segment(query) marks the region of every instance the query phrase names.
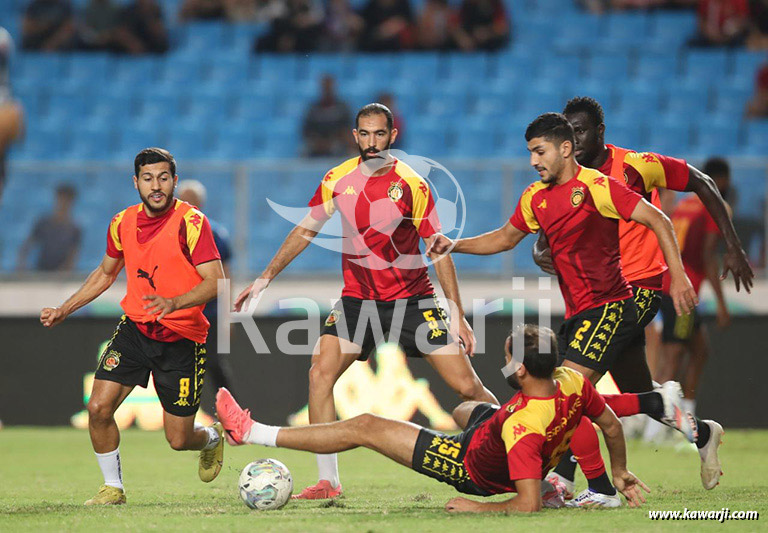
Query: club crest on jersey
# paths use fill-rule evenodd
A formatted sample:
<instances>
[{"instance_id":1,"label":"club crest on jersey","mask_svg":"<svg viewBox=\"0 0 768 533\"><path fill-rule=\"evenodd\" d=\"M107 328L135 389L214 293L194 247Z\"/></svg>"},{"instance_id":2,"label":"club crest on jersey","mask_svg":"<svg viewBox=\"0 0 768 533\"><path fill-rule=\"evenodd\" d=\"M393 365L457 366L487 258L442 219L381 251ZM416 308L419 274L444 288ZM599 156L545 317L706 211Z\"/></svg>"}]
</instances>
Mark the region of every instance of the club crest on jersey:
<instances>
[{"instance_id":1,"label":"club crest on jersey","mask_svg":"<svg viewBox=\"0 0 768 533\"><path fill-rule=\"evenodd\" d=\"M325 326L328 327L332 326L337 322L341 315L341 311L337 310L332 310L325 322Z\"/></svg>"},{"instance_id":2,"label":"club crest on jersey","mask_svg":"<svg viewBox=\"0 0 768 533\"><path fill-rule=\"evenodd\" d=\"M585 195L582 187L573 187L572 192L570 199L572 206L575 207L579 206L583 202Z\"/></svg>"},{"instance_id":3,"label":"club crest on jersey","mask_svg":"<svg viewBox=\"0 0 768 533\"><path fill-rule=\"evenodd\" d=\"M398 183L392 182L387 192L388 197L394 202L396 202L402 198L403 194L403 190L402 186Z\"/></svg>"},{"instance_id":4,"label":"club crest on jersey","mask_svg":"<svg viewBox=\"0 0 768 533\"><path fill-rule=\"evenodd\" d=\"M110 350L107 354L105 358L103 363L103 367L105 371L111 371L119 365L121 355L118 351Z\"/></svg>"}]
</instances>

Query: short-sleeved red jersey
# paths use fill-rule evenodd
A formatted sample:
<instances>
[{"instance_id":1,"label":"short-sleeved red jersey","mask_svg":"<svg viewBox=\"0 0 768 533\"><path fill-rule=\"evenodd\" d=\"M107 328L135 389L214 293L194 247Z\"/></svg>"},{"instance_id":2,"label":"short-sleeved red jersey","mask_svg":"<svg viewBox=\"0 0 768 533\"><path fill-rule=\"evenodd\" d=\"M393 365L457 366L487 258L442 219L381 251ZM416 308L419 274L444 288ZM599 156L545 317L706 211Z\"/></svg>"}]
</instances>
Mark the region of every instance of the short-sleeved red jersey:
<instances>
[{"instance_id":1,"label":"short-sleeved red jersey","mask_svg":"<svg viewBox=\"0 0 768 533\"><path fill-rule=\"evenodd\" d=\"M711 234L719 235L720 231L715 222L697 195L689 195L676 206L671 217L681 252L682 261L686 272L697 294L699 293L703 281L706 277L704 251L704 243L706 236Z\"/></svg>"},{"instance_id":2,"label":"short-sleeved red jersey","mask_svg":"<svg viewBox=\"0 0 768 533\"><path fill-rule=\"evenodd\" d=\"M557 384L557 391L552 397L541 398L527 396L519 392L490 418L476 429L470 441L464 460L464 464L473 482L480 487L494 494L515 491L515 481L522 479L543 479L549 470L556 466L564 452L568 449L571 437L583 415L594 419L602 414L606 404L590 382L578 372L564 367L558 367L553 376Z\"/></svg>"},{"instance_id":3,"label":"short-sleeved red jersey","mask_svg":"<svg viewBox=\"0 0 768 533\"><path fill-rule=\"evenodd\" d=\"M617 181L595 170L579 167L577 174L569 181L560 185L535 182L525 190L510 221L512 225L524 232L534 233L542 228L548 240L566 307L566 318L603 304L628 298L633 294L621 270L617 218L629 219L642 197Z\"/></svg>"},{"instance_id":4,"label":"short-sleeved red jersey","mask_svg":"<svg viewBox=\"0 0 768 533\"><path fill-rule=\"evenodd\" d=\"M420 238L428 238L441 230L433 197L428 182L402 161L396 160L387 173L380 176L369 176L364 173L359 157L348 160L327 173L309 203L312 217L320 221L328 219L337 211L342 217L342 266L344 281L343 296L383 301L389 301L421 295L428 295L434 292L419 248Z\"/></svg>"}]
</instances>

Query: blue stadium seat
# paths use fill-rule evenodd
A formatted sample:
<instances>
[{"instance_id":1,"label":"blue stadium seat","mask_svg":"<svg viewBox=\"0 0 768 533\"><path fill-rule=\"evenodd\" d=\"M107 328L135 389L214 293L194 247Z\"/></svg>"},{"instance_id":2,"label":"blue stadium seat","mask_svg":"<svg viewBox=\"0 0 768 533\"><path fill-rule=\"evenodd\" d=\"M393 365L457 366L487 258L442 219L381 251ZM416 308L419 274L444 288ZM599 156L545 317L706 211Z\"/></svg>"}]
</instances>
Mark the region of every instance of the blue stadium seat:
<instances>
[{"instance_id":1,"label":"blue stadium seat","mask_svg":"<svg viewBox=\"0 0 768 533\"><path fill-rule=\"evenodd\" d=\"M666 112L670 115L681 117L687 117L698 116L708 112L711 108L709 90L707 86L703 84L679 84L670 88L670 92L667 97Z\"/></svg>"},{"instance_id":2,"label":"blue stadium seat","mask_svg":"<svg viewBox=\"0 0 768 533\"><path fill-rule=\"evenodd\" d=\"M198 85L203 78L204 70L204 65L199 57L191 58L180 56L169 56L160 72L159 77L150 88L160 88L171 91L179 91L180 88Z\"/></svg>"},{"instance_id":3,"label":"blue stadium seat","mask_svg":"<svg viewBox=\"0 0 768 533\"><path fill-rule=\"evenodd\" d=\"M697 24L696 15L692 12L674 12L663 10L659 10L651 15L651 33L653 42L659 45L672 49L677 48L693 37L696 31Z\"/></svg>"},{"instance_id":4,"label":"blue stadium seat","mask_svg":"<svg viewBox=\"0 0 768 533\"><path fill-rule=\"evenodd\" d=\"M333 76L338 82L353 77L351 66L347 56L343 55L335 54L316 53L299 59L298 68L299 77L304 79L319 80L322 76L327 74Z\"/></svg>"},{"instance_id":5,"label":"blue stadium seat","mask_svg":"<svg viewBox=\"0 0 768 533\"><path fill-rule=\"evenodd\" d=\"M238 87L240 85L248 83L254 78L254 73L256 66L256 62L250 56L235 54L228 52L207 56L207 64L205 70L206 79L210 82L219 85L225 89Z\"/></svg>"},{"instance_id":6,"label":"blue stadium seat","mask_svg":"<svg viewBox=\"0 0 768 533\"><path fill-rule=\"evenodd\" d=\"M43 161L56 160L65 157L70 141L70 137L62 128L36 128L34 129L30 127L27 132L22 142L19 146L19 150L15 154L18 159L25 160L38 160Z\"/></svg>"},{"instance_id":7,"label":"blue stadium seat","mask_svg":"<svg viewBox=\"0 0 768 533\"><path fill-rule=\"evenodd\" d=\"M238 121L242 121L251 122L256 125L259 121L271 118L274 115L276 106L276 96L274 91L263 90L258 87L245 86L247 87L236 87L229 97L231 100L233 117Z\"/></svg>"},{"instance_id":8,"label":"blue stadium seat","mask_svg":"<svg viewBox=\"0 0 768 533\"><path fill-rule=\"evenodd\" d=\"M19 54L14 60L20 65L16 73L20 78L33 83L40 84L44 84L52 79L61 79L63 75L66 61L66 56L57 54L37 53L24 52Z\"/></svg>"},{"instance_id":9,"label":"blue stadium seat","mask_svg":"<svg viewBox=\"0 0 768 533\"><path fill-rule=\"evenodd\" d=\"M691 146L691 133L689 123L684 120L660 120L649 123L648 150L672 156L683 157L689 153Z\"/></svg>"},{"instance_id":10,"label":"blue stadium seat","mask_svg":"<svg viewBox=\"0 0 768 533\"><path fill-rule=\"evenodd\" d=\"M159 57L149 56L141 57L119 57L112 60L107 78L107 81L110 91L120 90L122 92L133 89L140 84L142 80L155 79L159 76L161 69L165 66Z\"/></svg>"},{"instance_id":11,"label":"blue stadium seat","mask_svg":"<svg viewBox=\"0 0 768 533\"><path fill-rule=\"evenodd\" d=\"M581 56L574 54L564 54L552 56L544 69L539 72L538 80L566 84L583 76L583 68Z\"/></svg>"},{"instance_id":12,"label":"blue stadium seat","mask_svg":"<svg viewBox=\"0 0 768 533\"><path fill-rule=\"evenodd\" d=\"M417 120L412 120L408 126L408 151L413 154L435 159L444 156L451 155L452 133L443 119L438 118L427 115Z\"/></svg>"},{"instance_id":13,"label":"blue stadium seat","mask_svg":"<svg viewBox=\"0 0 768 533\"><path fill-rule=\"evenodd\" d=\"M197 160L208 159L210 156L212 141L210 131L203 127L196 129L188 129L180 127L171 127L168 135L167 148L178 160Z\"/></svg>"},{"instance_id":14,"label":"blue stadium seat","mask_svg":"<svg viewBox=\"0 0 768 533\"><path fill-rule=\"evenodd\" d=\"M57 88L48 96L48 109L51 114L58 113L68 117L78 118L86 114L89 103L89 99L88 95L81 91L67 90L61 90Z\"/></svg>"},{"instance_id":15,"label":"blue stadium seat","mask_svg":"<svg viewBox=\"0 0 768 533\"><path fill-rule=\"evenodd\" d=\"M229 24L227 30L230 33L231 43L228 50L234 55L241 56L247 56L251 55L257 39L269 31L269 27L268 23L245 24L237 23L239 24Z\"/></svg>"},{"instance_id":16,"label":"blue stadium seat","mask_svg":"<svg viewBox=\"0 0 768 533\"><path fill-rule=\"evenodd\" d=\"M729 55L726 50L718 49L690 49L685 56L684 69L684 74L690 83L702 84L726 77L729 73Z\"/></svg>"},{"instance_id":17,"label":"blue stadium seat","mask_svg":"<svg viewBox=\"0 0 768 533\"><path fill-rule=\"evenodd\" d=\"M588 44L604 33L605 29L605 18L596 15L586 14L580 14L569 17L568 22L554 37L554 44L556 49L572 53L581 49L588 48Z\"/></svg>"},{"instance_id":18,"label":"blue stadium seat","mask_svg":"<svg viewBox=\"0 0 768 533\"><path fill-rule=\"evenodd\" d=\"M539 64L530 53L528 50L523 50L519 48L512 48L508 51L502 51L494 55L491 61L491 66L490 70L491 80L489 80L491 84L498 82L505 83L516 83L526 82L536 75L539 69Z\"/></svg>"},{"instance_id":19,"label":"blue stadium seat","mask_svg":"<svg viewBox=\"0 0 768 533\"><path fill-rule=\"evenodd\" d=\"M395 83L413 83L422 85L434 83L441 78L443 72L441 58L437 53L420 53L418 54L406 54L402 55ZM463 77L467 77L465 72Z\"/></svg>"},{"instance_id":20,"label":"blue stadium seat","mask_svg":"<svg viewBox=\"0 0 768 533\"><path fill-rule=\"evenodd\" d=\"M435 87L427 93L423 95L424 109L424 113L437 117L443 117L450 116L457 118L465 115L469 107L470 101L468 90L464 87L446 82Z\"/></svg>"},{"instance_id":21,"label":"blue stadium seat","mask_svg":"<svg viewBox=\"0 0 768 533\"><path fill-rule=\"evenodd\" d=\"M677 76L678 68L678 59L677 54L668 50L661 52L646 52L639 55L637 59L634 73L636 81L664 83L665 84Z\"/></svg>"},{"instance_id":22,"label":"blue stadium seat","mask_svg":"<svg viewBox=\"0 0 768 533\"><path fill-rule=\"evenodd\" d=\"M646 13L640 12L617 12L606 15L605 30L602 34L595 34L584 42L595 39L596 35L601 42L601 47L613 50L627 50L631 48L641 46L649 40L650 32L650 18Z\"/></svg>"},{"instance_id":23,"label":"blue stadium seat","mask_svg":"<svg viewBox=\"0 0 768 533\"><path fill-rule=\"evenodd\" d=\"M81 160L93 160L108 159L116 149L114 135L114 131L98 128L89 128L77 127L70 133L71 137L68 149L64 155L65 159L76 161Z\"/></svg>"},{"instance_id":24,"label":"blue stadium seat","mask_svg":"<svg viewBox=\"0 0 768 533\"><path fill-rule=\"evenodd\" d=\"M233 115L233 102L231 96L221 92L197 91L185 93L184 98L185 101L182 107L180 118L196 117L200 121L213 123L227 120Z\"/></svg>"},{"instance_id":25,"label":"blue stadium seat","mask_svg":"<svg viewBox=\"0 0 768 533\"><path fill-rule=\"evenodd\" d=\"M195 21L191 22L187 22L177 28L176 33L178 40L177 44L178 48L201 53L206 53L212 49L226 49L231 41L230 34L229 25L224 22L214 21Z\"/></svg>"},{"instance_id":26,"label":"blue stadium seat","mask_svg":"<svg viewBox=\"0 0 768 533\"><path fill-rule=\"evenodd\" d=\"M137 98L137 119L151 121L155 121L165 117L175 117L179 115L181 110L180 102L180 98L174 91L159 90L151 91Z\"/></svg>"},{"instance_id":27,"label":"blue stadium seat","mask_svg":"<svg viewBox=\"0 0 768 533\"><path fill-rule=\"evenodd\" d=\"M731 63L733 69L732 74L729 78L729 84L745 88L753 88L758 70L762 65L768 63L768 58L764 52L756 52L743 50L739 50L734 52Z\"/></svg>"},{"instance_id":28,"label":"blue stadium seat","mask_svg":"<svg viewBox=\"0 0 768 533\"><path fill-rule=\"evenodd\" d=\"M765 156L768 145L768 120L747 121L745 128L746 138L742 150L743 155L754 155Z\"/></svg>"},{"instance_id":29,"label":"blue stadium seat","mask_svg":"<svg viewBox=\"0 0 768 533\"><path fill-rule=\"evenodd\" d=\"M740 145L740 125L736 122L732 120L714 120L711 117L700 120L696 125L696 130L694 136L696 140L693 151L698 154L707 157L716 154L732 154L738 152Z\"/></svg>"},{"instance_id":30,"label":"blue stadium seat","mask_svg":"<svg viewBox=\"0 0 768 533\"><path fill-rule=\"evenodd\" d=\"M629 122L621 120L610 120L607 125L605 135L606 142L621 147L631 149L642 149L647 145L646 138L646 129L643 125L636 122Z\"/></svg>"},{"instance_id":31,"label":"blue stadium seat","mask_svg":"<svg viewBox=\"0 0 768 533\"><path fill-rule=\"evenodd\" d=\"M466 54L450 54L446 56L446 73L448 78L453 79L470 76L485 79L491 74L491 66L496 56L492 56L486 53L468 53ZM498 63L493 66L498 68Z\"/></svg>"},{"instance_id":32,"label":"blue stadium seat","mask_svg":"<svg viewBox=\"0 0 768 533\"><path fill-rule=\"evenodd\" d=\"M255 126L251 125L245 125L237 126L231 124L221 127L215 135L215 139L212 145L211 154L211 158L228 160L233 159L237 160L253 158L257 148L255 138Z\"/></svg>"},{"instance_id":33,"label":"blue stadium seat","mask_svg":"<svg viewBox=\"0 0 768 533\"><path fill-rule=\"evenodd\" d=\"M714 113L723 118L729 117L732 121L743 115L746 106L751 97L753 91L752 88L735 88L724 85L715 88L714 103Z\"/></svg>"},{"instance_id":34,"label":"blue stadium seat","mask_svg":"<svg viewBox=\"0 0 768 533\"><path fill-rule=\"evenodd\" d=\"M265 54L256 56L257 67L255 73L256 79L262 82L282 82L286 83L298 78L298 61L296 56L286 56Z\"/></svg>"},{"instance_id":35,"label":"blue stadium seat","mask_svg":"<svg viewBox=\"0 0 768 533\"><path fill-rule=\"evenodd\" d=\"M561 111L566 102L565 96L562 85L558 83L542 82L535 82L526 86L526 90L522 93L518 108L530 117L528 120L532 120L539 114L552 111Z\"/></svg>"},{"instance_id":36,"label":"blue stadium seat","mask_svg":"<svg viewBox=\"0 0 768 533\"><path fill-rule=\"evenodd\" d=\"M555 111L562 111L568 100L574 97L581 96L587 96L593 98L599 102L603 108L605 113L610 116L617 107L616 102L617 102L615 86L614 84L599 82L588 78L574 82L574 84L567 86L563 105Z\"/></svg>"},{"instance_id":37,"label":"blue stadium seat","mask_svg":"<svg viewBox=\"0 0 768 533\"><path fill-rule=\"evenodd\" d=\"M123 125L117 136L117 145L114 153L116 158L123 160L132 160L139 151L148 147L168 147L168 135L166 129L170 123L156 120L151 120L147 122L134 121Z\"/></svg>"},{"instance_id":38,"label":"blue stadium seat","mask_svg":"<svg viewBox=\"0 0 768 533\"><path fill-rule=\"evenodd\" d=\"M113 59L105 53L77 53L67 56L68 62L66 70L68 76L61 85L79 88L85 88L91 86L97 86L107 82L111 72L113 64Z\"/></svg>"},{"instance_id":39,"label":"blue stadium seat","mask_svg":"<svg viewBox=\"0 0 768 533\"><path fill-rule=\"evenodd\" d=\"M474 158L483 157L489 157L497 155L501 150L500 136L498 131L499 127L498 121L487 120L483 117L467 119L459 122L452 123L454 147L454 155L458 157Z\"/></svg>"},{"instance_id":40,"label":"blue stadium seat","mask_svg":"<svg viewBox=\"0 0 768 533\"><path fill-rule=\"evenodd\" d=\"M662 93L658 84L654 83L645 83L640 78L637 82L625 84L619 91L622 109L639 109L646 113L657 113L661 109L662 103Z\"/></svg>"},{"instance_id":41,"label":"blue stadium seat","mask_svg":"<svg viewBox=\"0 0 768 533\"><path fill-rule=\"evenodd\" d=\"M588 62L589 68L587 69L588 75L590 80L609 84L614 83L618 80L623 80L630 77L630 63L628 53L619 51L599 51L591 54Z\"/></svg>"},{"instance_id":42,"label":"blue stadium seat","mask_svg":"<svg viewBox=\"0 0 768 533\"><path fill-rule=\"evenodd\" d=\"M355 54L351 59L350 63L351 69L354 74L355 79L359 80L364 78L370 80L392 80L396 78L399 70L399 59L397 55L393 54Z\"/></svg>"}]
</instances>

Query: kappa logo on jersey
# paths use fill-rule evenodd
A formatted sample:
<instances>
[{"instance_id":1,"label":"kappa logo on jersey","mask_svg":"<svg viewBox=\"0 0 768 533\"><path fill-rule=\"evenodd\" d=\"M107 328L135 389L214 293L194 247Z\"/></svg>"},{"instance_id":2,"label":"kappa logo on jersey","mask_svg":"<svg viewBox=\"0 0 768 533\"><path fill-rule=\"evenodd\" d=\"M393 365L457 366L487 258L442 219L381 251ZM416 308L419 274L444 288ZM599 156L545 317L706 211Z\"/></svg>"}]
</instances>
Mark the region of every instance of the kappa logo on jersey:
<instances>
[{"instance_id":1,"label":"kappa logo on jersey","mask_svg":"<svg viewBox=\"0 0 768 533\"><path fill-rule=\"evenodd\" d=\"M120 361L121 354L114 350L110 350L106 355L104 359L103 366L104 370L111 371L119 365Z\"/></svg>"},{"instance_id":2,"label":"kappa logo on jersey","mask_svg":"<svg viewBox=\"0 0 768 533\"><path fill-rule=\"evenodd\" d=\"M357 193L352 185L348 185L343 194L348 195L356 195Z\"/></svg>"},{"instance_id":3,"label":"kappa logo on jersey","mask_svg":"<svg viewBox=\"0 0 768 533\"><path fill-rule=\"evenodd\" d=\"M605 187L605 178L601 176L596 178L595 178L594 182L595 184L600 186Z\"/></svg>"},{"instance_id":4,"label":"kappa logo on jersey","mask_svg":"<svg viewBox=\"0 0 768 533\"><path fill-rule=\"evenodd\" d=\"M546 209L547 207L547 203L546 199L543 199L537 207L539 209Z\"/></svg>"},{"instance_id":5,"label":"kappa logo on jersey","mask_svg":"<svg viewBox=\"0 0 768 533\"><path fill-rule=\"evenodd\" d=\"M649 153L645 153L644 155L643 153L642 159L647 163L651 163L655 161L656 161L656 159L653 155Z\"/></svg>"},{"instance_id":6,"label":"kappa logo on jersey","mask_svg":"<svg viewBox=\"0 0 768 533\"><path fill-rule=\"evenodd\" d=\"M326 320L325 322L325 326L329 327L334 325L337 322L341 315L341 311L337 310L333 310L329 315Z\"/></svg>"},{"instance_id":7,"label":"kappa logo on jersey","mask_svg":"<svg viewBox=\"0 0 768 533\"><path fill-rule=\"evenodd\" d=\"M394 202L396 202L401 199L404 193L402 186L398 183L392 182L387 192L388 197Z\"/></svg>"},{"instance_id":8,"label":"kappa logo on jersey","mask_svg":"<svg viewBox=\"0 0 768 533\"><path fill-rule=\"evenodd\" d=\"M196 229L200 230L200 225L202 221L202 217L199 214L195 213L193 215L189 217L189 223L193 225Z\"/></svg>"},{"instance_id":9,"label":"kappa logo on jersey","mask_svg":"<svg viewBox=\"0 0 768 533\"><path fill-rule=\"evenodd\" d=\"M153 270L151 275L145 271L141 269L137 269L137 277L140 278L147 279L149 284L152 289L156 289L153 279L157 269L159 265L156 265Z\"/></svg>"},{"instance_id":10,"label":"kappa logo on jersey","mask_svg":"<svg viewBox=\"0 0 768 533\"><path fill-rule=\"evenodd\" d=\"M571 203L574 208L579 206L583 201L585 196L583 188L579 187L573 187L570 199Z\"/></svg>"},{"instance_id":11,"label":"kappa logo on jersey","mask_svg":"<svg viewBox=\"0 0 768 533\"><path fill-rule=\"evenodd\" d=\"M517 437L523 434L527 431L527 427L521 424L517 424L513 429L513 437Z\"/></svg>"},{"instance_id":12,"label":"kappa logo on jersey","mask_svg":"<svg viewBox=\"0 0 768 533\"><path fill-rule=\"evenodd\" d=\"M419 187L419 191L423 194L425 198L428 197L429 193L426 183L422 182L420 182Z\"/></svg>"}]
</instances>

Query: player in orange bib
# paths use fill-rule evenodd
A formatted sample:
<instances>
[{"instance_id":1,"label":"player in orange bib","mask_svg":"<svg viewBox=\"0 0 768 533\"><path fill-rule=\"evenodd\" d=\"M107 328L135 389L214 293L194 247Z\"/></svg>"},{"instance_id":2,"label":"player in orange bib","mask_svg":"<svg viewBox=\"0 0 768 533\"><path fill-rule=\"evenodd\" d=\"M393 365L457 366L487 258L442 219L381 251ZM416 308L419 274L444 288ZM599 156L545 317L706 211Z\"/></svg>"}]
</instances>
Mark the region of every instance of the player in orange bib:
<instances>
[{"instance_id":1,"label":"player in orange bib","mask_svg":"<svg viewBox=\"0 0 768 533\"><path fill-rule=\"evenodd\" d=\"M463 431L456 435L443 434L411 423L365 414L345 421L301 427L279 427L266 425L252 419L248 410L243 410L225 388L217 393L216 409L231 445L253 444L288 448L326 454L340 452L362 446L373 450L417 472L452 486L460 493L477 496L517 493L506 501L484 502L460 497L451 499L445 506L447 512L537 512L543 507L563 507L564 501L555 489L542 480L567 448L572 435L595 422L602 430L610 456L614 483L629 501L630 506L638 506L645 501L640 489L650 490L627 469L625 444L621 424L590 382L573 369L556 366L556 339L551 329L529 325L515 329L506 340L504 349L506 364L502 370L510 386L519 391L503 406L480 402L464 402L453 411L454 418ZM616 495L614 507L622 504Z\"/></svg>"},{"instance_id":2,"label":"player in orange bib","mask_svg":"<svg viewBox=\"0 0 768 533\"><path fill-rule=\"evenodd\" d=\"M42 309L40 320L45 327L53 327L106 291L125 266L128 292L120 303L125 313L99 360L88 406L90 437L105 481L95 497L87 501L85 505L112 505L125 503L119 446L120 435L113 414L136 385L147 387L150 374L164 411L163 418L166 439L174 450L200 450L199 475L202 481L209 482L217 476L223 463L223 442L220 423L210 427L195 426L194 419L199 406L205 370L206 350L205 345L209 324L202 311L205 304L216 296L218 281L225 276L207 217L192 206L173 197L178 179L175 160L168 151L149 147L135 157L133 180L142 202L117 213L109 225L106 255L80 288L59 307Z\"/></svg>"}]
</instances>

